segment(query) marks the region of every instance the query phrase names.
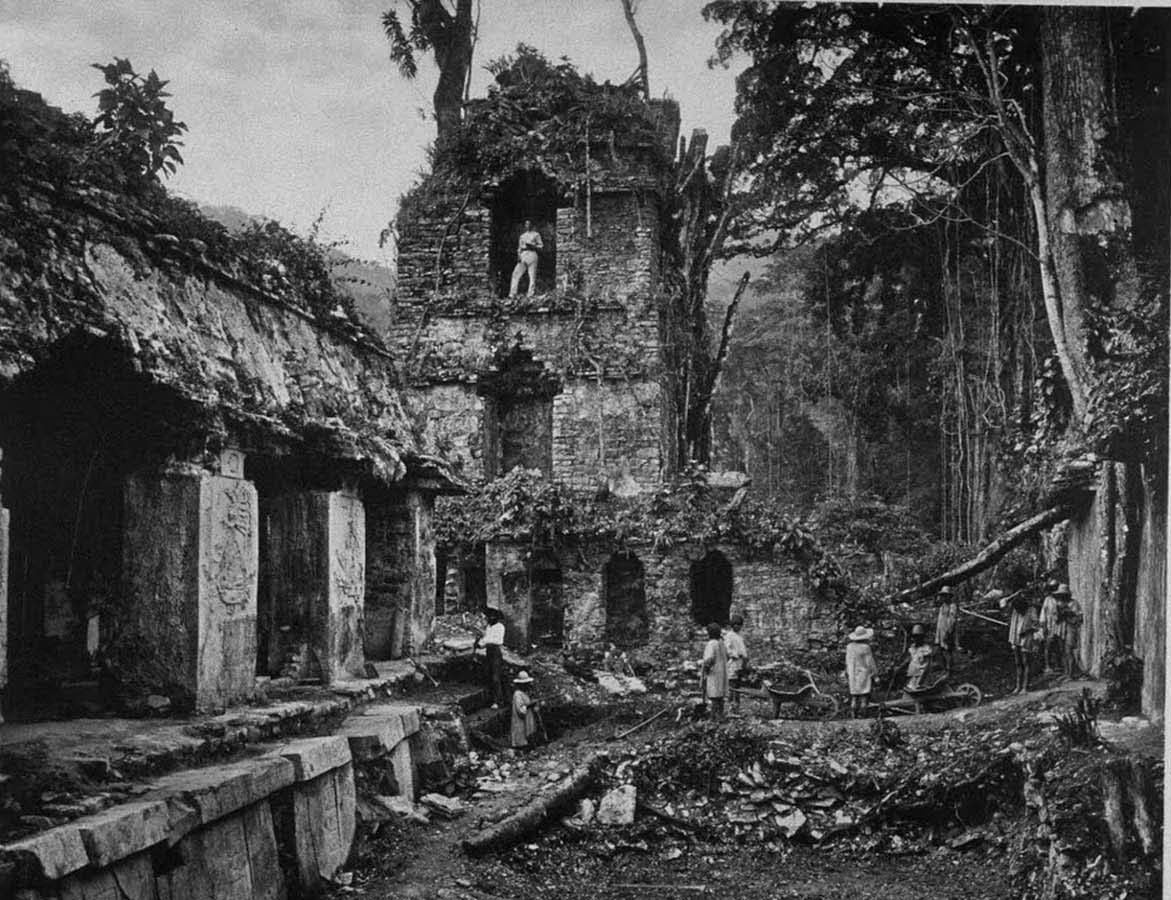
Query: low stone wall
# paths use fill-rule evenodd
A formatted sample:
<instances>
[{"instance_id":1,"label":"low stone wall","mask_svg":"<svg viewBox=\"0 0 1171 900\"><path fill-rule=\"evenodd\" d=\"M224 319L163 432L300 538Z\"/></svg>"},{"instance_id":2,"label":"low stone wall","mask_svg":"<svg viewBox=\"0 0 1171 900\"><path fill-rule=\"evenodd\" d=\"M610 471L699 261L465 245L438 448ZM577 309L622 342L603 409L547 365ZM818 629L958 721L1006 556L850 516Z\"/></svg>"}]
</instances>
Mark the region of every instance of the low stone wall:
<instances>
[{"instance_id":1,"label":"low stone wall","mask_svg":"<svg viewBox=\"0 0 1171 900\"><path fill-rule=\"evenodd\" d=\"M356 833L355 765L389 758L401 794L413 800L417 789L411 739L420 731L420 711L414 707L386 704L369 708L345 723L339 735L293 741L257 758L201 770L179 772L159 780L143 798L0 847L0 891L23 900L87 900L92 897L146 900L168 897L215 898L219 900L265 900L316 894L346 863Z\"/></svg>"}]
</instances>

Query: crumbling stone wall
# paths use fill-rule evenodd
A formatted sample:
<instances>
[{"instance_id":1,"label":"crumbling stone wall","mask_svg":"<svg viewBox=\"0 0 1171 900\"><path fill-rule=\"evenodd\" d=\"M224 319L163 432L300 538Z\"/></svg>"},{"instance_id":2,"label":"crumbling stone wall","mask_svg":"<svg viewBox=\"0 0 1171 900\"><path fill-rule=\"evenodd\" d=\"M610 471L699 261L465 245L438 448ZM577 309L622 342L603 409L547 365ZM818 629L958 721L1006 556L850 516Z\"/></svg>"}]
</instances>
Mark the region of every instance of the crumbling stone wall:
<instances>
[{"instance_id":1,"label":"crumbling stone wall","mask_svg":"<svg viewBox=\"0 0 1171 900\"><path fill-rule=\"evenodd\" d=\"M336 328L297 303L240 278L229 259L211 258L206 244L159 233L152 217L123 199L91 190L83 198L30 194L18 213L0 197L0 215L45 233L44 243L0 264L0 307L5 310L6 337L0 351L0 445L21 387L78 345L102 347L142 381L144 396L168 398L167 445L136 449L141 458L122 460L117 474L128 473L125 493L117 492L127 514L116 596L101 615L102 648L124 684L142 694L164 693L185 704L217 708L253 692L257 655L258 520L256 488L243 474L243 454L304 461L305 467L347 473L357 482L382 489L403 480L410 464L445 473L434 447L419 440L400 399L398 374L391 352L355 331ZM328 679L362 672L361 500L334 494L327 527L321 533L328 586L315 598L331 604L308 622ZM391 549L411 585L408 632L416 647L430 630L434 599L434 557L428 500L420 496L407 551ZM225 446L242 449L231 473L209 462ZM163 453L182 461L177 468L159 465ZM38 460L26 451L20 477ZM154 405L138 412L155 424Z\"/></svg>"},{"instance_id":2,"label":"crumbling stone wall","mask_svg":"<svg viewBox=\"0 0 1171 900\"><path fill-rule=\"evenodd\" d=\"M441 194L408 209L400 220L399 295L388 339L405 359L404 368L413 388L407 393L423 433L452 452L465 474L476 480L495 474L484 458L493 448L485 439L493 428L490 405L476 395L476 387L514 347L528 351L563 387L553 399L552 477L577 487L594 488L603 480L631 481L644 488L658 482L663 467L664 416L658 299L661 211L653 180L642 170L611 178L609 185L567 195L556 216L557 290L531 298L498 299L490 274L491 215L486 204Z\"/></svg>"},{"instance_id":3,"label":"crumbling stone wall","mask_svg":"<svg viewBox=\"0 0 1171 900\"><path fill-rule=\"evenodd\" d=\"M782 657L786 652L824 647L837 641L838 625L833 607L814 597L798 568L790 560L753 559L733 545L717 546L733 566L732 611L745 615L744 636L751 655L761 661ZM702 643L702 626L691 617L691 565L713 548L688 543L661 553L648 546L628 548L642 564L649 633L644 645L650 649L671 650L691 656ZM593 646L606 640L606 601L603 571L613 548L593 546L560 554L565 612L565 642ZM486 560L489 604L504 611L512 646L519 648L527 641L532 614L528 545L499 543L489 545Z\"/></svg>"}]
</instances>

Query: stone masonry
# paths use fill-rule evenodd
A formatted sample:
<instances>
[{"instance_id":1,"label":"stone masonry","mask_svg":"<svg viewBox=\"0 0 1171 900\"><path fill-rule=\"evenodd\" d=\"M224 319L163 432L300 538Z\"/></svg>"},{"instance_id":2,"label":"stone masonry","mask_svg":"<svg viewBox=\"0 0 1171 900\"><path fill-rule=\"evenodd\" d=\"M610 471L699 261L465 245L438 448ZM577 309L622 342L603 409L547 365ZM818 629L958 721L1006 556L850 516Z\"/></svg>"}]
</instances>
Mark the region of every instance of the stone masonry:
<instances>
[{"instance_id":1,"label":"stone masonry","mask_svg":"<svg viewBox=\"0 0 1171 900\"><path fill-rule=\"evenodd\" d=\"M701 624L692 618L691 566L712 550L722 553L731 567L730 607L746 618L744 636L752 656L761 661L795 651L830 645L837 639L837 623L833 605L819 602L810 592L799 567L768 559L752 559L731 544L713 547L685 544L660 553L649 546L633 548L644 569L643 580L649 635L639 643L651 647L691 648L701 642ZM607 640L608 601L603 573L610 552L577 548L561 556L566 601L564 641L594 646ZM488 603L501 609L506 619L507 644L519 650L527 646L532 615L528 546L500 542L488 545L486 555Z\"/></svg>"},{"instance_id":2,"label":"stone masonry","mask_svg":"<svg viewBox=\"0 0 1171 900\"><path fill-rule=\"evenodd\" d=\"M602 175L588 191L582 185L560 186L554 222L544 224L556 249L556 289L533 297L499 298L491 265L492 247L502 228L506 240L519 223L498 220L508 186L492 185L476 200L445 194L437 179L399 218L399 295L389 339L403 356L412 387L406 395L428 440L451 453L462 473L473 481L502 474L499 457L509 423L500 419L486 383L498 379L504 359L517 351L529 355L559 387L552 399L551 459L534 467L579 490L617 482L648 488L662 480L666 443L659 300L661 212L657 170L641 157Z\"/></svg>"}]
</instances>

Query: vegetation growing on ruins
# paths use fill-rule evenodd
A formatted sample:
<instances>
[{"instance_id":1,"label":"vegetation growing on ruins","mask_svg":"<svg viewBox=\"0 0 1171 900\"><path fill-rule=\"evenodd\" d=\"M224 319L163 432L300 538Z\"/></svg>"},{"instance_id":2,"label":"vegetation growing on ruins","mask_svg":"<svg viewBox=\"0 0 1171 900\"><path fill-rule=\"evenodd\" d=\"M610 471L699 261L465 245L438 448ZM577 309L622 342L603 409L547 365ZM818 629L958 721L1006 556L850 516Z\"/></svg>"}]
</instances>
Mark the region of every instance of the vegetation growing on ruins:
<instances>
[{"instance_id":1,"label":"vegetation growing on ruins","mask_svg":"<svg viewBox=\"0 0 1171 900\"><path fill-rule=\"evenodd\" d=\"M352 302L331 280L330 246L319 241L314 234L302 238L274 221L254 222L238 233L203 215L195 203L168 194L160 179L182 163L178 138L186 129L167 104L166 82L153 71L141 77L127 59L116 59L112 64L94 66L102 72L108 86L98 93L99 115L92 121L79 114L67 115L45 104L39 95L17 88L6 66L0 66L0 190L13 212L27 206L30 193L48 191L109 222L114 229L128 229L180 258L209 262L252 286L312 313L323 326L353 333ZM20 266L35 268L53 239L31 216L6 216L6 230L20 248Z\"/></svg>"}]
</instances>

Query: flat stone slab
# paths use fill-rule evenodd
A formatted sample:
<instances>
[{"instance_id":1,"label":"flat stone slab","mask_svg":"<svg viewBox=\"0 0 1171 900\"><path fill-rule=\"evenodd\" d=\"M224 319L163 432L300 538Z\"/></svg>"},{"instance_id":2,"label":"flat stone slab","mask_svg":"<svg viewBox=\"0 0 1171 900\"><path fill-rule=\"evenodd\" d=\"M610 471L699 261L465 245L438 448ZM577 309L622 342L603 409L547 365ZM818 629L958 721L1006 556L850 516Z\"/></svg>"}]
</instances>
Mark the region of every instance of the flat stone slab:
<instances>
[{"instance_id":1,"label":"flat stone slab","mask_svg":"<svg viewBox=\"0 0 1171 900\"><path fill-rule=\"evenodd\" d=\"M133 802L113 807L100 813L76 820L72 825L79 831L90 862L96 868L102 868L166 840L170 826L170 814L166 801L154 800Z\"/></svg>"},{"instance_id":2,"label":"flat stone slab","mask_svg":"<svg viewBox=\"0 0 1171 900\"><path fill-rule=\"evenodd\" d=\"M389 704L377 704L345 720L338 733L348 740L353 759L361 761L377 758L391 751L404 740L420 730L420 713L417 707Z\"/></svg>"},{"instance_id":3,"label":"flat stone slab","mask_svg":"<svg viewBox=\"0 0 1171 900\"><path fill-rule=\"evenodd\" d=\"M183 819L172 822L172 833L169 838L172 842L195 827L211 823L249 806L294 783L296 777L294 763L283 756L266 756L227 765L171 774L155 782L153 794L167 798L173 814L181 815L184 804L198 813L192 823ZM183 804L175 804L175 799L181 799Z\"/></svg>"},{"instance_id":4,"label":"flat stone slab","mask_svg":"<svg viewBox=\"0 0 1171 900\"><path fill-rule=\"evenodd\" d=\"M0 859L11 859L22 867L27 866L35 870L36 874L54 882L88 865L89 859L81 834L75 825L72 823L51 829L7 845L0 846Z\"/></svg>"},{"instance_id":5,"label":"flat stone slab","mask_svg":"<svg viewBox=\"0 0 1171 900\"><path fill-rule=\"evenodd\" d=\"M332 735L327 737L307 738L291 742L279 748L272 754L288 760L292 763L294 770L294 780L298 782L311 780L352 762L349 743L346 737L339 735Z\"/></svg>"}]
</instances>

